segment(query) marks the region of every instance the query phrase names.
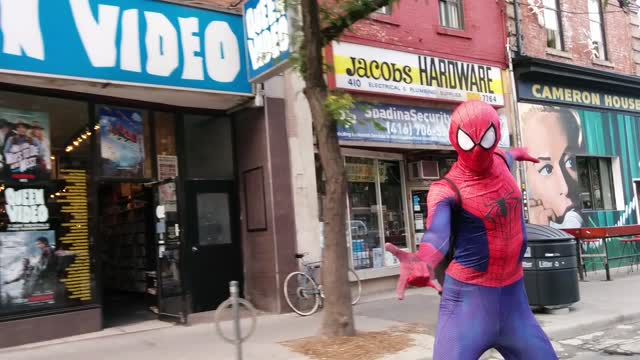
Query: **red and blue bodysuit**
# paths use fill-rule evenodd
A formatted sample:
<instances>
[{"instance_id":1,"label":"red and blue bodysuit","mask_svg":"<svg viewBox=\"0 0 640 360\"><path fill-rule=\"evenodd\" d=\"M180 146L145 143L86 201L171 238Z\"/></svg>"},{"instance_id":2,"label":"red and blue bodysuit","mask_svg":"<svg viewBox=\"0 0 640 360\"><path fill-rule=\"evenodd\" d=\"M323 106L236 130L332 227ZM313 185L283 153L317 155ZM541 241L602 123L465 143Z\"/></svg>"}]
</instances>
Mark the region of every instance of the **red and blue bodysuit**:
<instances>
[{"instance_id":1,"label":"red and blue bodysuit","mask_svg":"<svg viewBox=\"0 0 640 360\"><path fill-rule=\"evenodd\" d=\"M434 350L434 360L474 360L493 347L507 359L557 360L553 347L534 317L529 307L523 281L522 257L526 248L526 237L521 194L510 169L514 161L535 161L522 149L513 149L505 154L496 148L500 138L499 116L491 106L478 100L461 104L453 113L449 134L450 140L458 154L458 159L444 179L434 183L429 190L427 229L417 254L406 253L389 244L385 247L400 259L401 275L398 285L399 297L402 299L406 285L431 286L442 291ZM442 287L433 281L436 267L447 258L447 254L451 254Z\"/></svg>"}]
</instances>

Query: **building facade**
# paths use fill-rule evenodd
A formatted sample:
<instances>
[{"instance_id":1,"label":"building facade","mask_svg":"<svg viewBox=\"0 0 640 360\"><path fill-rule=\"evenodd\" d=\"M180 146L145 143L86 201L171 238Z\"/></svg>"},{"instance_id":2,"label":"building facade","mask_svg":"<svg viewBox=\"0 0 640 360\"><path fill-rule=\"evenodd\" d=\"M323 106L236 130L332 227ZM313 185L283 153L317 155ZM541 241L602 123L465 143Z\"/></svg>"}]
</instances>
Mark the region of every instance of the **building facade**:
<instances>
[{"instance_id":1,"label":"building facade","mask_svg":"<svg viewBox=\"0 0 640 360\"><path fill-rule=\"evenodd\" d=\"M470 1L408 2L383 9L369 18L355 24L353 30L326 49L326 58L333 72L328 75L329 86L333 89L350 93L357 105L344 116L351 126L339 126L338 133L348 177L348 232L346 238L351 256L351 264L365 282L364 293L391 289L399 272L397 259L384 251L384 242L390 242L413 252L422 239L427 215L426 200L430 184L444 176L457 157L448 140L448 128L452 111L461 102L474 99L483 100L495 106L503 118L501 147L509 147L511 142L509 113L512 101L507 65L505 21L506 9L499 3L482 4ZM298 244L299 252L307 252L317 260L321 254L323 176L315 150L310 113L301 92L302 84L295 74L288 72L285 76L290 148L301 149L291 155Z\"/></svg>"},{"instance_id":2,"label":"building facade","mask_svg":"<svg viewBox=\"0 0 640 360\"><path fill-rule=\"evenodd\" d=\"M510 3L508 30L510 35L518 98L518 126L522 135L517 141L526 147L542 163L526 165L525 175L528 201L526 209L529 222L563 228L610 226L636 224L639 218L638 197L640 190L640 151L638 147L640 110L638 67L638 32L637 7L622 10L615 1L606 7L598 0L552 0ZM611 256L619 255L623 247L617 242L610 242L609 249Z\"/></svg>"},{"instance_id":3,"label":"building facade","mask_svg":"<svg viewBox=\"0 0 640 360\"><path fill-rule=\"evenodd\" d=\"M292 213L292 188L286 132L285 106L281 79L269 80L258 98L248 80L241 10L219 0L213 7L191 7L171 2L148 1L90 0L59 3L28 1L0 3L2 46L0 54L0 134L2 149L0 196L0 327L2 347L78 334L148 319L187 320L189 314L213 309L229 296L229 280L242 281L245 296L264 311L279 312L283 310L277 275L295 268L295 225Z\"/></svg>"}]
</instances>

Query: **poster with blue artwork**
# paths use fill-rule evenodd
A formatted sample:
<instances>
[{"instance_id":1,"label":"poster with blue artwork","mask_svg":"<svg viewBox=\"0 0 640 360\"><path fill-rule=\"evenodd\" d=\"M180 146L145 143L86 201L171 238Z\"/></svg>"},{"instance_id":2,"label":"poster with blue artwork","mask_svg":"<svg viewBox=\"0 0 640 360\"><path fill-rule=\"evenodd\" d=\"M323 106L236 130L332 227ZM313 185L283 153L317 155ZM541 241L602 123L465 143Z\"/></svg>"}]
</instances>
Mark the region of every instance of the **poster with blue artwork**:
<instances>
[{"instance_id":1,"label":"poster with blue artwork","mask_svg":"<svg viewBox=\"0 0 640 360\"><path fill-rule=\"evenodd\" d=\"M143 117L141 111L104 106L99 108L98 115L99 122L101 162L102 175L106 177L129 178L142 178L144 175L144 132Z\"/></svg>"}]
</instances>

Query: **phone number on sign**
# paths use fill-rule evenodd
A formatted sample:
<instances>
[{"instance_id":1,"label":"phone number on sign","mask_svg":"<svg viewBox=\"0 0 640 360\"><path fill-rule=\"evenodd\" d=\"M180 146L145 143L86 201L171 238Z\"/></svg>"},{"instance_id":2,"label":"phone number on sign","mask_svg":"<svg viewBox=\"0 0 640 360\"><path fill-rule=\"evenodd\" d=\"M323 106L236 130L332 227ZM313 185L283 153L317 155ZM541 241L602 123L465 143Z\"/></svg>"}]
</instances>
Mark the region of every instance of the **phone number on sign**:
<instances>
[{"instance_id":1,"label":"phone number on sign","mask_svg":"<svg viewBox=\"0 0 640 360\"><path fill-rule=\"evenodd\" d=\"M448 129L439 127L435 128L428 124L386 121L382 124L385 128L388 135L394 136L415 137L436 138L448 136Z\"/></svg>"}]
</instances>

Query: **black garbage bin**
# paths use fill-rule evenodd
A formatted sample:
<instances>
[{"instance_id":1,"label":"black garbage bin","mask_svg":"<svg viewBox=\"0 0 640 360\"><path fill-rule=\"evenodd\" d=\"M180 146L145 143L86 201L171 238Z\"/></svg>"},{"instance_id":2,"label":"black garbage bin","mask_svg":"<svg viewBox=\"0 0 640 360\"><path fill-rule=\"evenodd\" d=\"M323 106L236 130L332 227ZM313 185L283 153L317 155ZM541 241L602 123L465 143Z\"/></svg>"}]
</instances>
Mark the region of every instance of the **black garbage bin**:
<instances>
[{"instance_id":1,"label":"black garbage bin","mask_svg":"<svg viewBox=\"0 0 640 360\"><path fill-rule=\"evenodd\" d=\"M530 306L536 308L547 308L552 309L568 307L580 300L575 238L571 235L564 232L547 226L527 224L526 228L528 240L527 247L523 262L525 286Z\"/></svg>"}]
</instances>

